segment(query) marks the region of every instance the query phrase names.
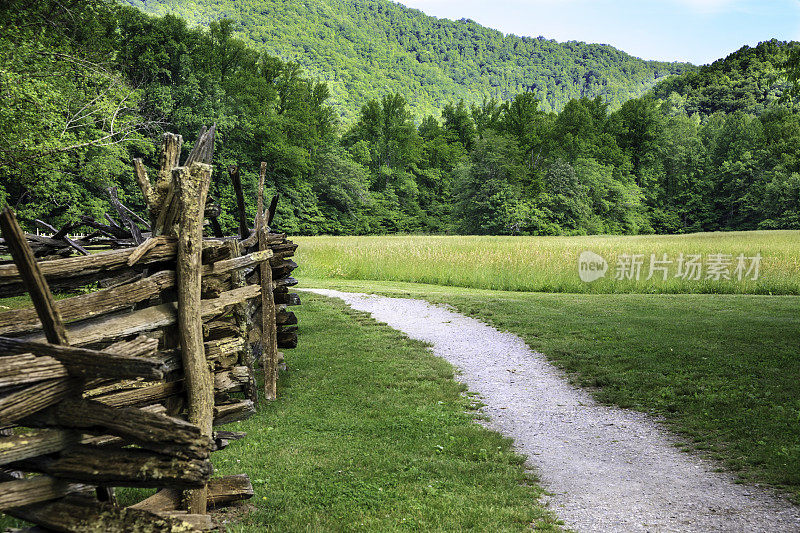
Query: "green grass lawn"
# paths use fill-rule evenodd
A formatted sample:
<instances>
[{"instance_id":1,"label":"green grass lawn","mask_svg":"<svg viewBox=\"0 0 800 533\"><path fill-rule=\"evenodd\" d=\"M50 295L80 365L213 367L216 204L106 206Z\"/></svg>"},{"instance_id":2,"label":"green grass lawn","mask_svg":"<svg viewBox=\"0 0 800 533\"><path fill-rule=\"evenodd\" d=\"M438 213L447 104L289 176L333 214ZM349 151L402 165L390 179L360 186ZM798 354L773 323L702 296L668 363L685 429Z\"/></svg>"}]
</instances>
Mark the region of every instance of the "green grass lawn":
<instances>
[{"instance_id":1,"label":"green grass lawn","mask_svg":"<svg viewBox=\"0 0 800 533\"><path fill-rule=\"evenodd\" d=\"M743 481L768 483L788 491L800 502L800 312L800 297L735 295L559 294L504 292L402 283L303 279L303 285L420 298L433 302L451 304L459 311L516 334L569 373L576 383L590 388L601 401L655 413L662 417L671 429L685 437L687 447L703 450L737 473Z\"/></svg>"},{"instance_id":2,"label":"green grass lawn","mask_svg":"<svg viewBox=\"0 0 800 533\"><path fill-rule=\"evenodd\" d=\"M800 230L709 233L682 235L545 237L446 236L294 237L299 246L295 260L300 266L295 275L300 278L398 281L511 291L598 293L711 293L800 294ZM603 257L609 265L606 276L591 283L583 283L578 276L578 257L584 251L592 251ZM699 280L677 277L680 254L699 255L702 269ZM618 264L624 254L641 256L639 279L615 279ZM743 275L740 281L735 273L739 254L745 258L761 256L759 277ZM731 279L707 277L712 256L720 253L727 256L723 270ZM664 261L664 253L668 263L654 265L666 268L666 281L662 271L654 270L650 280L651 255L658 261ZM744 266L749 267L753 261L746 261Z\"/></svg>"},{"instance_id":3,"label":"green grass lawn","mask_svg":"<svg viewBox=\"0 0 800 533\"><path fill-rule=\"evenodd\" d=\"M227 531L530 531L533 523L539 531L558 531L554 517L536 502L542 493L523 464L525 458L510 450L510 440L475 423L477 405L454 379L451 365L431 355L424 345L345 307L339 300L307 295L300 310L302 333L300 348L287 352L288 371L280 375L278 400L260 405L256 415L245 421L229 425L225 429L248 432L246 438L213 455L216 475L248 473L255 487L254 510L227 525ZM129 504L145 495L145 490L120 490L120 501ZM0 527L12 523L0 519Z\"/></svg>"},{"instance_id":4,"label":"green grass lawn","mask_svg":"<svg viewBox=\"0 0 800 533\"><path fill-rule=\"evenodd\" d=\"M213 455L215 467L219 475L248 472L254 483L256 509L230 531L401 531L526 531L534 522L543 530L555 529L553 518L536 503L540 492L523 466L524 458L509 449L510 441L474 422L474 401L462 394L463 386L455 382L451 365L429 354L424 345L345 307L340 301L305 294L301 312L302 341L299 348L286 353L289 370L280 377L278 401L260 406L256 416L227 428L248 432L248 437Z\"/></svg>"}]
</instances>

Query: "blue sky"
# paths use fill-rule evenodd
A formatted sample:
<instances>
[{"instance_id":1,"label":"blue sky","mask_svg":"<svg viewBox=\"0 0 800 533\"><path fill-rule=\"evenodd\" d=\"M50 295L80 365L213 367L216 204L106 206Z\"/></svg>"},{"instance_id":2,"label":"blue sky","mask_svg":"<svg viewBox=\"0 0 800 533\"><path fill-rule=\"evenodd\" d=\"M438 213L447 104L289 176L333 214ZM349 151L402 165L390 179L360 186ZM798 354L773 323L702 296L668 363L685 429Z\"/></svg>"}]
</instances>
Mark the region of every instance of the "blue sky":
<instances>
[{"instance_id":1,"label":"blue sky","mask_svg":"<svg viewBox=\"0 0 800 533\"><path fill-rule=\"evenodd\" d=\"M536 37L540 35L560 41L575 40L612 45L633 55L647 59L688 61L698 64L710 63L748 44L752 46L774 37L783 40L800 40L800 0L522 0L398 0L402 4L419 9L430 15L453 19L468 18L506 33Z\"/></svg>"}]
</instances>

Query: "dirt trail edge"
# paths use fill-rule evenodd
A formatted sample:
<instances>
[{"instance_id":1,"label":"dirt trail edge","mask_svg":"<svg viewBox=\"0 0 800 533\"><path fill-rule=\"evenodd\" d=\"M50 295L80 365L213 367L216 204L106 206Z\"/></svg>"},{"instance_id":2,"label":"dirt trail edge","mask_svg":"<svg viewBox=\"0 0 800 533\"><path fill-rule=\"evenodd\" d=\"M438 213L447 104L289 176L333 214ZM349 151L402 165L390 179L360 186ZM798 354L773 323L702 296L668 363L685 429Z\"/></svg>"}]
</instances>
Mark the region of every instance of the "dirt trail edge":
<instances>
[{"instance_id":1,"label":"dirt trail edge","mask_svg":"<svg viewBox=\"0 0 800 533\"><path fill-rule=\"evenodd\" d=\"M498 331L474 319L419 300L386 297L321 289L310 290L321 295L341 298L354 309L369 313L377 320L414 338L431 344L433 353L460 369L459 379L482 396L490 427L515 440L515 448L526 455L541 478L543 486L553 494L549 503L568 528L583 532L679 532L692 531L757 532L800 531L800 509L762 488L736 484L730 475L713 471L719 466L675 449L674 439L649 416L638 412L599 405L589 394L568 384L561 373L514 335Z\"/></svg>"}]
</instances>

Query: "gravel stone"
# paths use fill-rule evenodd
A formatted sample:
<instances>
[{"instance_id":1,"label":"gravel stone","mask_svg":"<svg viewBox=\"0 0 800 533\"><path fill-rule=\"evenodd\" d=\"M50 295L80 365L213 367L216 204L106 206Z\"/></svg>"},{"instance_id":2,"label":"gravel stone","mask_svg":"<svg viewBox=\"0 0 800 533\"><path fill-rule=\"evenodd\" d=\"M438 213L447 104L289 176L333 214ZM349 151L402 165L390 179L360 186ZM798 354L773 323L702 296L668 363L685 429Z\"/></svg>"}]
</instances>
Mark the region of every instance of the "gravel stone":
<instances>
[{"instance_id":1,"label":"gravel stone","mask_svg":"<svg viewBox=\"0 0 800 533\"><path fill-rule=\"evenodd\" d=\"M716 472L720 465L676 448L677 441L653 417L643 413L598 404L587 392L568 384L563 374L516 336L496 330L479 321L423 301L312 288L314 293L343 299L350 307L364 312L415 339L432 344L432 352L457 367L460 380L482 397L490 427L515 440L516 450L527 455L544 488L553 494L546 501L568 528L581 532L800 532L800 509L767 488L735 483L731 474Z\"/></svg>"}]
</instances>

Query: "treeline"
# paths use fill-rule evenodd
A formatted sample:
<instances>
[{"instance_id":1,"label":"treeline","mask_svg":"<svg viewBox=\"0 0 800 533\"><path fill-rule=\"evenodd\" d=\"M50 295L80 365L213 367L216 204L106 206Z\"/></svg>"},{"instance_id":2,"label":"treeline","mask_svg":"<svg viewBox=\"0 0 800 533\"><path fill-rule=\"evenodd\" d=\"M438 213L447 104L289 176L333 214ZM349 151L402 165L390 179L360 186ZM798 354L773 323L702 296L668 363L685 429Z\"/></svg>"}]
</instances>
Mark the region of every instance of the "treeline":
<instances>
[{"instance_id":1,"label":"treeline","mask_svg":"<svg viewBox=\"0 0 800 533\"><path fill-rule=\"evenodd\" d=\"M298 63L314 77L327 82L331 91L330 105L348 125L355 120L362 105L387 93L399 93L406 96L410 110L417 117L438 113L445 103L461 100L478 104L485 98L510 99L520 92L533 92L544 110L560 110L572 98L601 96L615 109L628 99L640 96L662 78L695 69L694 65L641 60L610 46L571 41L562 43L542 38L509 36L470 20L438 19L388 0L216 0L212 2L188 0L123 0L153 15L175 14L194 24L208 26L212 21L233 20L235 35L257 49Z\"/></svg>"},{"instance_id":2,"label":"treeline","mask_svg":"<svg viewBox=\"0 0 800 533\"><path fill-rule=\"evenodd\" d=\"M154 142L165 129L193 139L202 124L217 123L216 170L211 195L223 205L225 229L234 231L234 195L224 169L239 163L247 191L253 195L260 161L267 161L270 191L282 193L275 226L292 234L351 234L396 232L560 234L677 232L769 228L800 228L800 121L795 104L778 100L788 85L780 76L793 45L773 41L739 51L727 60L659 84L649 96L625 102L613 113L601 98L570 99L560 113L546 112L533 92L522 93L504 101L486 98L480 104L452 103L417 122L403 93L392 93L367 101L350 127L338 124L326 84L309 79L297 65L252 49L235 37L229 20L194 29L175 16L150 17L137 10L96 0L28 2L14 0L11 8L0 11L0 83L6 97L0 107L0 194L27 222L39 217L56 223L107 210L105 187L119 186L122 201L144 210L129 161L141 156L155 168Z\"/></svg>"},{"instance_id":3,"label":"treeline","mask_svg":"<svg viewBox=\"0 0 800 533\"><path fill-rule=\"evenodd\" d=\"M559 114L542 112L531 94L520 94L509 102L485 101L482 106L448 105L442 110L442 123L429 116L415 130L400 95L392 95L363 107L359 122L343 136L342 142L358 162L370 169L370 189L379 206L400 206L400 211L380 223L391 230L507 234L668 233L701 231L800 228L800 117L795 106L777 101L760 102L764 112L757 115L738 110L726 114L718 110L709 115L686 112L692 97L672 93L663 101L650 96L626 102L613 114L599 98L571 100ZM785 60L785 48L772 41L738 54L756 54L769 47L782 52L772 57L779 64ZM727 88L718 84L717 92L722 98Z\"/></svg>"}]
</instances>

